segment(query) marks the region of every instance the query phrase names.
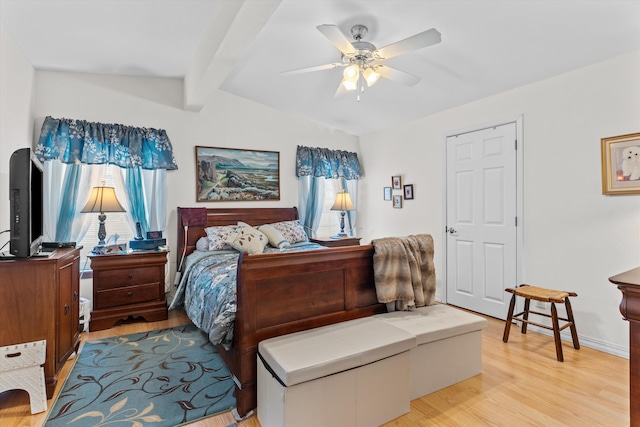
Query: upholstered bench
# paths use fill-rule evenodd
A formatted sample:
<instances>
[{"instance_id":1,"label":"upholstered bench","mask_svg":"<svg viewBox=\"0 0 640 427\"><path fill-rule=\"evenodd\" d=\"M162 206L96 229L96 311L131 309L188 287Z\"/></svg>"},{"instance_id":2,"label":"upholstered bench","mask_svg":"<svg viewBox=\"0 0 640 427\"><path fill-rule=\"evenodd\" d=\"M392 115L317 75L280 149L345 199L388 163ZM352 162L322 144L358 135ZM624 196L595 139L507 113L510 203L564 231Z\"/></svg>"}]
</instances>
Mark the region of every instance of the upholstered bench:
<instances>
[{"instance_id":1,"label":"upholstered bench","mask_svg":"<svg viewBox=\"0 0 640 427\"><path fill-rule=\"evenodd\" d=\"M410 408L409 383L410 372L409 351L417 345L415 335L380 319L367 317L260 341L258 348L257 405L258 419L262 427L363 426L374 426L383 424L408 412Z\"/></svg>"},{"instance_id":2,"label":"upholstered bench","mask_svg":"<svg viewBox=\"0 0 640 427\"><path fill-rule=\"evenodd\" d=\"M468 312L442 304L437 304L418 308L412 311L403 311L380 314L374 317L412 334L417 337L417 347L410 351L411 377L411 401L474 376L482 372L482 331L488 324L486 319Z\"/></svg>"}]
</instances>

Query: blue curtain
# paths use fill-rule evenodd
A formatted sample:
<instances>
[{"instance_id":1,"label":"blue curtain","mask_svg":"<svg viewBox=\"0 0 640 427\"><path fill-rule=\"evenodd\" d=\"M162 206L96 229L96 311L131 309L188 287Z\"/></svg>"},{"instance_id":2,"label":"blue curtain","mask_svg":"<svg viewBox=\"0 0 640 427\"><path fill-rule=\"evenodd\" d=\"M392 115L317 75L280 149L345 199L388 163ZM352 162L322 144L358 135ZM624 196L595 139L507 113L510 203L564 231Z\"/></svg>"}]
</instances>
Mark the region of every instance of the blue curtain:
<instances>
[{"instance_id":1,"label":"blue curtain","mask_svg":"<svg viewBox=\"0 0 640 427\"><path fill-rule=\"evenodd\" d=\"M178 169L173 153L171 143L165 131L160 129L134 127L117 124L107 124L69 119L57 119L46 117L41 130L41 134L35 152L38 158L42 162L53 159L57 159L64 163L102 164L107 163L116 165L123 168L130 168L138 166L144 169L160 169L173 170Z\"/></svg>"},{"instance_id":2,"label":"blue curtain","mask_svg":"<svg viewBox=\"0 0 640 427\"><path fill-rule=\"evenodd\" d=\"M296 172L299 182L299 208L300 220L309 236L313 238L320 222L324 200L324 179L339 179L342 183L342 187L350 193L355 205L357 197L357 180L362 176L359 162L356 153L339 150L333 150L325 148L315 148L298 146L296 157ZM355 227L356 211L349 211L347 215L348 229L348 234L352 235Z\"/></svg>"},{"instance_id":3,"label":"blue curtain","mask_svg":"<svg viewBox=\"0 0 640 427\"><path fill-rule=\"evenodd\" d=\"M41 162L55 161L69 166L64 173L63 184L56 193L49 195L52 205L60 207L56 217L46 223L55 224L55 232L47 234L57 241L69 241L79 236L72 236L73 223L79 219L79 212L82 207L78 205L78 201L87 198L88 194L80 194L81 164L95 165L110 164L126 169L125 187L129 204L128 214L134 222L140 222L143 230L149 230L150 223L149 218L159 217L153 212L161 206L146 206L143 181L141 175L142 169L156 171L174 170L178 168L172 149L171 143L165 131L161 129L130 127L118 124L107 124L69 119L58 119L46 117L41 130L41 134L35 152ZM164 224L158 224L159 228L164 230ZM163 201L164 197L154 198Z\"/></svg>"},{"instance_id":4,"label":"blue curtain","mask_svg":"<svg viewBox=\"0 0 640 427\"><path fill-rule=\"evenodd\" d=\"M323 177L330 179L344 178L348 180L358 180L362 175L359 162L356 153L339 150L333 150L325 148L315 148L298 146L296 157L296 176L306 176Z\"/></svg>"},{"instance_id":5,"label":"blue curtain","mask_svg":"<svg viewBox=\"0 0 640 427\"><path fill-rule=\"evenodd\" d=\"M77 209L77 204L78 192L81 175L81 164L72 164L66 169L61 190L60 211L57 219L55 233L55 241L64 242L72 240L72 225Z\"/></svg>"},{"instance_id":6,"label":"blue curtain","mask_svg":"<svg viewBox=\"0 0 640 427\"><path fill-rule=\"evenodd\" d=\"M133 223L139 222L143 231L145 232L150 230L147 218L147 211L143 188L144 190L140 168L128 168L126 171L126 177L125 181L127 197L128 199L130 208L129 213L132 217Z\"/></svg>"},{"instance_id":7,"label":"blue curtain","mask_svg":"<svg viewBox=\"0 0 640 427\"><path fill-rule=\"evenodd\" d=\"M306 233L310 238L315 236L317 230L321 219L324 201L324 194L325 188L324 184L325 178L321 177L305 176L300 176L298 179L298 190L299 200L298 204L300 221L304 228Z\"/></svg>"}]
</instances>

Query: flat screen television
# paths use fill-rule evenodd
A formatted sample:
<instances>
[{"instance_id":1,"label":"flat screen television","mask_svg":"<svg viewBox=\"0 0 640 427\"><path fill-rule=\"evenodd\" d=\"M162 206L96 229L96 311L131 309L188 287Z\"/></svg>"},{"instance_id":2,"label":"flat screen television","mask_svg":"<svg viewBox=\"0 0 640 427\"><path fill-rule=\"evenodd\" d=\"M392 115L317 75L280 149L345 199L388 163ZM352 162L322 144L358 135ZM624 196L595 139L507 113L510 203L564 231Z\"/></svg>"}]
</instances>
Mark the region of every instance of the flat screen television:
<instances>
[{"instance_id":1,"label":"flat screen television","mask_svg":"<svg viewBox=\"0 0 640 427\"><path fill-rule=\"evenodd\" d=\"M42 165L35 156L30 148L23 148L15 151L10 158L9 176L10 218L10 252L13 256L23 258L32 256L39 252L43 236L43 169Z\"/></svg>"}]
</instances>

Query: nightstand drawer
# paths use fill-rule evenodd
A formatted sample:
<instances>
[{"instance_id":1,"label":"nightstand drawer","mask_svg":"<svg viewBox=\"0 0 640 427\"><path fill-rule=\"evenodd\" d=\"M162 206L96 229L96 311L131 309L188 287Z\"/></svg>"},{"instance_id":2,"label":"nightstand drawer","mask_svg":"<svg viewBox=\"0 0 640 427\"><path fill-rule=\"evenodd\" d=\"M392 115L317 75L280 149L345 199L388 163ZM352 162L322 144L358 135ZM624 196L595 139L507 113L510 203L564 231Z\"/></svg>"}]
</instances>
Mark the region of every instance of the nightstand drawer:
<instances>
[{"instance_id":1,"label":"nightstand drawer","mask_svg":"<svg viewBox=\"0 0 640 427\"><path fill-rule=\"evenodd\" d=\"M158 282L149 284L101 291L99 293L99 298L93 303L97 306L93 309L100 309L148 301L153 300L160 299Z\"/></svg>"},{"instance_id":2,"label":"nightstand drawer","mask_svg":"<svg viewBox=\"0 0 640 427\"><path fill-rule=\"evenodd\" d=\"M140 267L132 269L121 269L101 271L97 272L99 276L98 285L98 290L104 290L153 283L157 284L160 281L163 271L157 267Z\"/></svg>"}]
</instances>

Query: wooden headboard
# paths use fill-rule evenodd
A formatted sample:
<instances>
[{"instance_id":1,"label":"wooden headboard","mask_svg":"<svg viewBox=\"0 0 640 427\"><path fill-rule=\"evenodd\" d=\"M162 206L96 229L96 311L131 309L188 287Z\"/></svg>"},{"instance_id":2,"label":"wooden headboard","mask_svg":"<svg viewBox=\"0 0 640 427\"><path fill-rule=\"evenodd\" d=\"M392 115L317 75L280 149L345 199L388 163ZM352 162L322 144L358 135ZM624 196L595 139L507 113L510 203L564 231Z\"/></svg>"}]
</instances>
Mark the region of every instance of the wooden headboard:
<instances>
[{"instance_id":1,"label":"wooden headboard","mask_svg":"<svg viewBox=\"0 0 640 427\"><path fill-rule=\"evenodd\" d=\"M206 235L205 228L213 226L232 225L236 225L239 220L253 226L283 221L295 220L299 219L297 207L285 208L207 208L207 217L206 224L202 225L189 225L186 235L186 239L182 218L182 212L186 209L191 208L177 207L177 219L178 223L177 232L177 266L181 265L182 257L192 253L195 249L197 240Z\"/></svg>"}]
</instances>

